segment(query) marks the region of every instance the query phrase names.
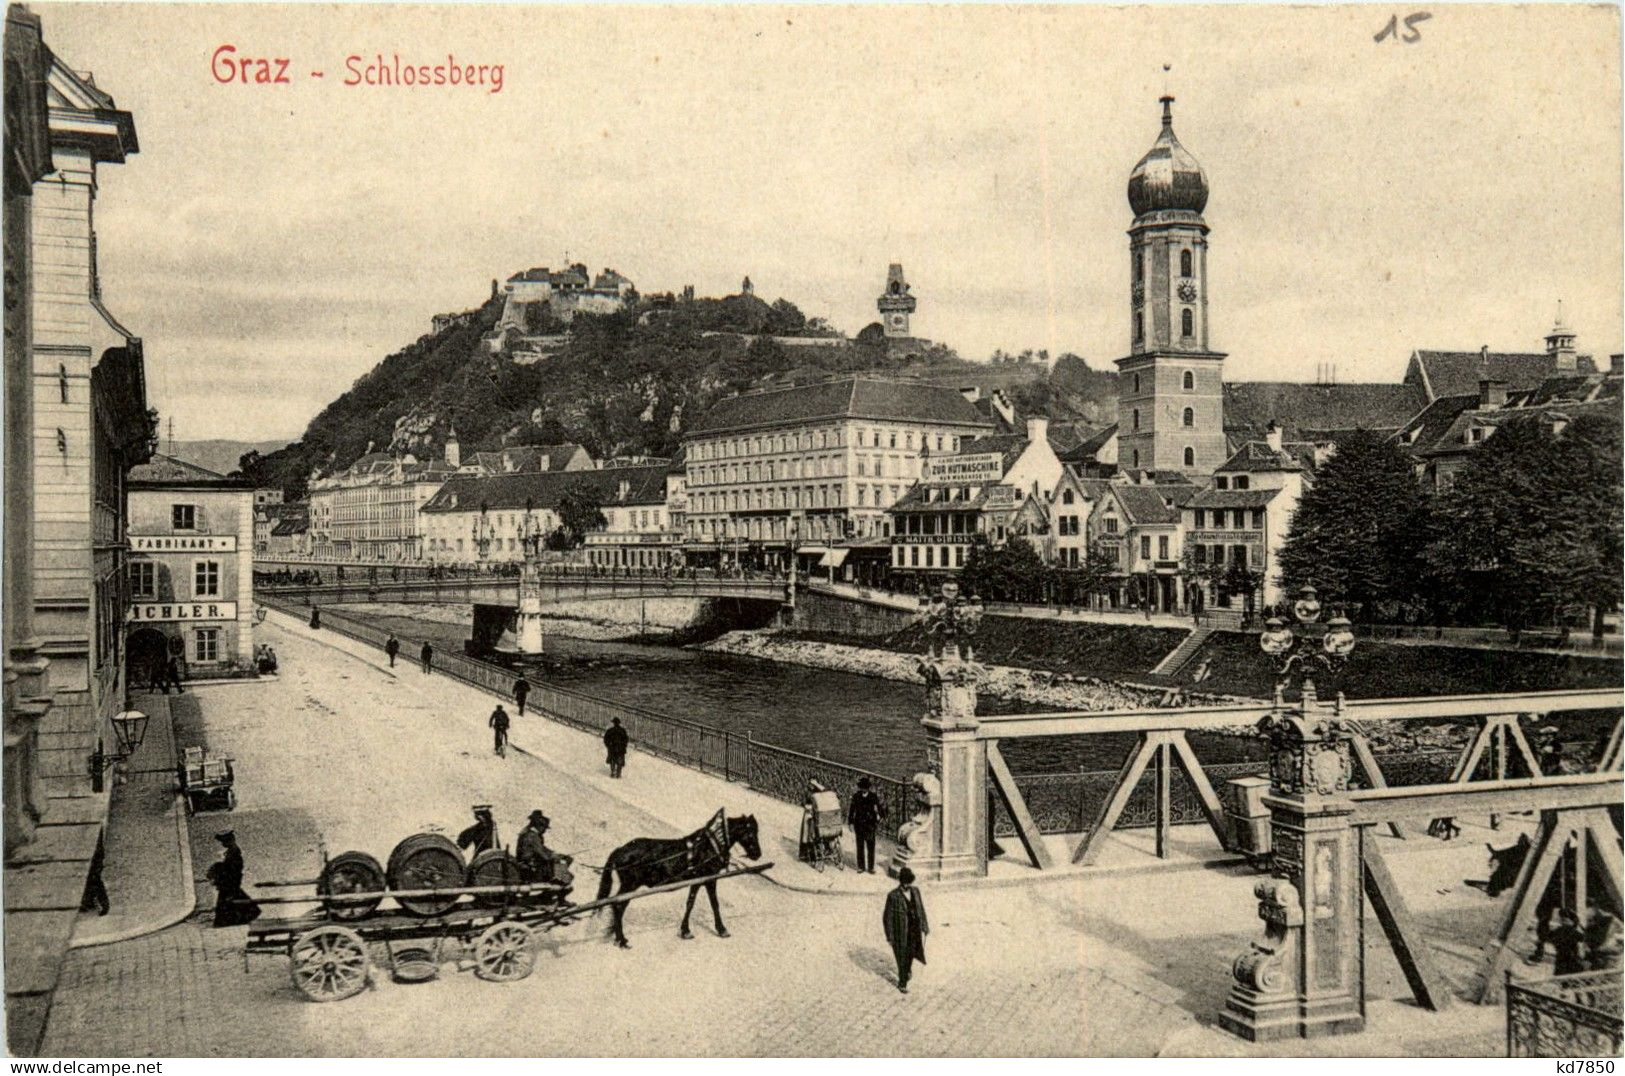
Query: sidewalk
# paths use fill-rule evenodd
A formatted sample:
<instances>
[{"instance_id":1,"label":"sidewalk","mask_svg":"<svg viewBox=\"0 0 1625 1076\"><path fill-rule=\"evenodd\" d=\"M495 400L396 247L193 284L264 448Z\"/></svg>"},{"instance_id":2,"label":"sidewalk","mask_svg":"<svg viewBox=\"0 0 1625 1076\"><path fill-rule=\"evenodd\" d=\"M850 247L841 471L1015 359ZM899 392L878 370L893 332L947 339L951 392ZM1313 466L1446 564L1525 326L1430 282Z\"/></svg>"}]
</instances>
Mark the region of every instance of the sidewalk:
<instances>
[{"instance_id":1,"label":"sidewalk","mask_svg":"<svg viewBox=\"0 0 1625 1076\"><path fill-rule=\"evenodd\" d=\"M853 869L818 871L798 859L802 808L752 791L744 783L732 783L639 751L634 742L623 779L611 779L604 763L604 748L598 736L529 712L521 719L515 714L509 740L513 748L545 759L594 790L632 806L667 827L667 835L686 835L704 824L716 808L696 813L696 803L726 807L730 814L751 813L758 819L762 856L776 865L765 877L782 887L807 892L835 894L882 894L894 884L886 873L862 874ZM337 633L310 629L304 621L273 610L267 619L278 628L345 653L409 685L423 679L416 663L400 660L392 671L383 652ZM448 687L470 699L456 712L484 716L499 700L513 713L512 701L496 697L437 672L428 679L442 690ZM883 864L890 855L890 842L881 842L876 854ZM855 846L848 829L843 845L850 864Z\"/></svg>"},{"instance_id":2,"label":"sidewalk","mask_svg":"<svg viewBox=\"0 0 1625 1076\"><path fill-rule=\"evenodd\" d=\"M185 918L195 909L184 805L174 788L174 767L177 756L170 696L155 694L134 695L132 705L150 718L145 737L136 754L122 766L128 780L114 788L104 840L105 858L103 878L110 897L110 914L101 917L94 911L78 915L69 945L74 949L108 944L159 930Z\"/></svg>"}]
</instances>

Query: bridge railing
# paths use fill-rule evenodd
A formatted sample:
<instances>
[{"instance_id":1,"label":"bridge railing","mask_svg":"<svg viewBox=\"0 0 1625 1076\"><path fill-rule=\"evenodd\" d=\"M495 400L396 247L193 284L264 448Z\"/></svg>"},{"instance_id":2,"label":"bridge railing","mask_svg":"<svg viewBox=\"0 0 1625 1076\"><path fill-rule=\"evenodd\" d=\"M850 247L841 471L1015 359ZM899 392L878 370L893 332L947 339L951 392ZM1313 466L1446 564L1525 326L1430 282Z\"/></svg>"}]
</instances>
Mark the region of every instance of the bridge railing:
<instances>
[{"instance_id":1,"label":"bridge railing","mask_svg":"<svg viewBox=\"0 0 1625 1076\"><path fill-rule=\"evenodd\" d=\"M804 803L812 779L839 792L847 803L860 778L868 777L890 809L885 834L894 839L897 826L908 819L909 784L870 771L755 740L749 732L742 734L548 684L534 684L526 705L558 722L599 734L619 717L634 748L727 780L747 783L755 791L797 805ZM502 699L511 699L515 671L461 654L438 651L434 657L434 670ZM323 610L322 628L382 650L390 633L342 613ZM263 594L259 601L290 616L303 616L305 609Z\"/></svg>"}]
</instances>

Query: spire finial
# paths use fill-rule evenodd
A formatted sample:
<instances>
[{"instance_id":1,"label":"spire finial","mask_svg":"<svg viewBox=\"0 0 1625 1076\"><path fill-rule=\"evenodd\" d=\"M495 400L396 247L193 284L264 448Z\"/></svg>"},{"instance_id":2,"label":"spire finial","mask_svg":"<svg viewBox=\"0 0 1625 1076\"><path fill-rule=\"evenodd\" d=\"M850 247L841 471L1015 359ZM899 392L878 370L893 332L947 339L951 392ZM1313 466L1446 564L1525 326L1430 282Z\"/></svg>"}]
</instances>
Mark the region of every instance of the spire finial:
<instances>
[{"instance_id":1,"label":"spire finial","mask_svg":"<svg viewBox=\"0 0 1625 1076\"><path fill-rule=\"evenodd\" d=\"M1165 128L1171 127L1171 105L1175 98L1171 95L1169 75L1171 71L1171 64L1166 63L1162 64L1163 77L1163 93L1160 99L1163 109L1162 123Z\"/></svg>"}]
</instances>

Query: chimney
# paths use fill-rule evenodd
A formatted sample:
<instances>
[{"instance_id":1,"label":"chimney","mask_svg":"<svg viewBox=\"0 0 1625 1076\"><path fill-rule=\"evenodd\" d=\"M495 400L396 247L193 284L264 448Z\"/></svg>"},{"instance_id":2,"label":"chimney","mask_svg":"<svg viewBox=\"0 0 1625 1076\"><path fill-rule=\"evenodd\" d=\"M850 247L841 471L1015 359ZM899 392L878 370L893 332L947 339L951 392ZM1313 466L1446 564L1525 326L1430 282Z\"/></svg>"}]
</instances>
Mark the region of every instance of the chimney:
<instances>
[{"instance_id":1,"label":"chimney","mask_svg":"<svg viewBox=\"0 0 1625 1076\"><path fill-rule=\"evenodd\" d=\"M1013 406L1009 398L1003 389L995 389L990 397L994 409L1005 423L1013 427L1015 423L1015 414Z\"/></svg>"},{"instance_id":2,"label":"chimney","mask_svg":"<svg viewBox=\"0 0 1625 1076\"><path fill-rule=\"evenodd\" d=\"M1609 361L1609 368L1608 372L1611 374L1620 374L1625 373L1625 354L1611 354Z\"/></svg>"},{"instance_id":3,"label":"chimney","mask_svg":"<svg viewBox=\"0 0 1625 1076\"><path fill-rule=\"evenodd\" d=\"M1266 430L1266 442L1271 449L1279 453L1283 448L1282 430L1275 421L1271 420Z\"/></svg>"},{"instance_id":4,"label":"chimney","mask_svg":"<svg viewBox=\"0 0 1625 1076\"><path fill-rule=\"evenodd\" d=\"M1507 383L1503 381L1490 379L1482 379L1479 383L1479 409L1496 409L1505 406L1507 398Z\"/></svg>"},{"instance_id":5,"label":"chimney","mask_svg":"<svg viewBox=\"0 0 1625 1076\"><path fill-rule=\"evenodd\" d=\"M964 398L969 402L973 404L979 400L981 396L981 391L979 386L975 385L963 386L959 391Z\"/></svg>"},{"instance_id":6,"label":"chimney","mask_svg":"<svg viewBox=\"0 0 1625 1076\"><path fill-rule=\"evenodd\" d=\"M1029 417L1026 422L1027 438L1030 443L1044 443L1047 439L1047 431L1048 419L1044 417Z\"/></svg>"},{"instance_id":7,"label":"chimney","mask_svg":"<svg viewBox=\"0 0 1625 1076\"><path fill-rule=\"evenodd\" d=\"M624 502L628 498L630 488L629 481L623 479L618 483L617 500Z\"/></svg>"},{"instance_id":8,"label":"chimney","mask_svg":"<svg viewBox=\"0 0 1625 1076\"><path fill-rule=\"evenodd\" d=\"M1481 366L1487 367L1489 363L1489 348L1487 344L1481 346L1480 358Z\"/></svg>"}]
</instances>

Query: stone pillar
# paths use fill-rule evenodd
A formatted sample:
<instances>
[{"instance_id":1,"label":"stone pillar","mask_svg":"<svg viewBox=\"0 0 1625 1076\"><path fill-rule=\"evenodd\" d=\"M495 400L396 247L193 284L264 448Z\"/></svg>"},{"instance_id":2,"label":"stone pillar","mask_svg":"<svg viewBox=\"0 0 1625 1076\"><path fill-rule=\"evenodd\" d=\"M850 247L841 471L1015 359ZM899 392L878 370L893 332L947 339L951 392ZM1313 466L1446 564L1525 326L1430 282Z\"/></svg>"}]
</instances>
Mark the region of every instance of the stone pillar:
<instances>
[{"instance_id":1,"label":"stone pillar","mask_svg":"<svg viewBox=\"0 0 1625 1076\"><path fill-rule=\"evenodd\" d=\"M1306 684L1301 707L1275 713L1260 723L1271 739L1271 791L1264 799L1271 812L1275 880L1257 887L1266 934L1234 962L1235 982L1219 1023L1227 1029L1252 1041L1349 1033L1364 1027L1364 976L1361 931L1363 870L1356 832L1349 822L1354 808L1347 796L1352 774L1351 730L1341 717L1341 698L1334 707L1318 702L1311 684Z\"/></svg>"},{"instance_id":2,"label":"stone pillar","mask_svg":"<svg viewBox=\"0 0 1625 1076\"><path fill-rule=\"evenodd\" d=\"M528 656L537 656L543 653L543 637L540 586L536 567L528 561L522 567L519 585L519 606L516 618L515 633L519 653Z\"/></svg>"},{"instance_id":3,"label":"stone pillar","mask_svg":"<svg viewBox=\"0 0 1625 1076\"><path fill-rule=\"evenodd\" d=\"M927 711L922 721L928 736L929 774L916 775L915 783L922 809L904 828L891 869L894 874L906 864L920 880L932 881L987 874L987 802L985 745L977 738L976 689L981 669L976 663L951 656L923 661L919 667L927 685Z\"/></svg>"}]
</instances>

